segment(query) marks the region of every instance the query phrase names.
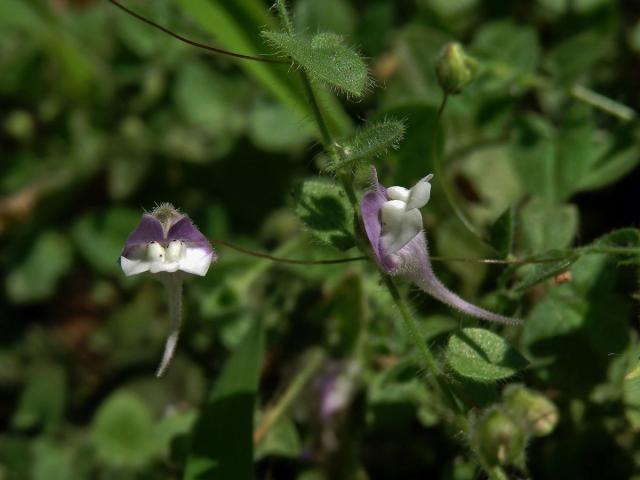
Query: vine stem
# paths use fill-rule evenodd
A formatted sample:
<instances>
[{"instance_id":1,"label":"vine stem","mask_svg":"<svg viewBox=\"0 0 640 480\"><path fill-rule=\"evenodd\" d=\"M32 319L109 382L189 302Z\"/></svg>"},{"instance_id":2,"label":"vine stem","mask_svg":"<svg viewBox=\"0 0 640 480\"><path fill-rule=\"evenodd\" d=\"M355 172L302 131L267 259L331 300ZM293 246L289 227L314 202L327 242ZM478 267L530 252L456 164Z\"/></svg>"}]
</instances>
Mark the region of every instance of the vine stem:
<instances>
[{"instance_id":1,"label":"vine stem","mask_svg":"<svg viewBox=\"0 0 640 480\"><path fill-rule=\"evenodd\" d=\"M449 95L444 91L443 97L437 112L432 143L432 155L435 171L447 199L454 212L463 225L475 236L484 241L485 240L482 234L465 215L458 203L455 192L446 175L443 163L443 156L438 154L438 135L441 127L442 117L448 101Z\"/></svg>"},{"instance_id":2,"label":"vine stem","mask_svg":"<svg viewBox=\"0 0 640 480\"><path fill-rule=\"evenodd\" d=\"M146 24L153 27L174 38L188 45L202 49L214 54L224 55L236 58L269 63L288 64L289 62L282 60L256 56L237 53L227 50L198 42L182 36L130 9L116 0L106 0L129 15Z\"/></svg>"}]
</instances>

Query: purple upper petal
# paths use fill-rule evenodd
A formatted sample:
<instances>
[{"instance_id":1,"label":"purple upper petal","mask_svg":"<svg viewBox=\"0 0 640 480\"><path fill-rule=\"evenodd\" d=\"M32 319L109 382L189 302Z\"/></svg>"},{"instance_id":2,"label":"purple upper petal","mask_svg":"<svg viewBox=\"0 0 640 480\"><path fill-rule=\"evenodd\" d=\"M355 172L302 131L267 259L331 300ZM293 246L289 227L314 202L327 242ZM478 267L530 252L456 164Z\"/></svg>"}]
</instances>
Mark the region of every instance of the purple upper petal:
<instances>
[{"instance_id":1,"label":"purple upper petal","mask_svg":"<svg viewBox=\"0 0 640 480\"><path fill-rule=\"evenodd\" d=\"M160 242L164 242L164 233L162 225L159 220L149 214L144 214L140 222L126 240L122 256L129 258L133 250L138 247L154 241Z\"/></svg>"},{"instance_id":2,"label":"purple upper petal","mask_svg":"<svg viewBox=\"0 0 640 480\"><path fill-rule=\"evenodd\" d=\"M206 237L202 234L186 215L172 225L167 234L167 241L179 240L198 247L212 249L210 244Z\"/></svg>"},{"instance_id":3,"label":"purple upper petal","mask_svg":"<svg viewBox=\"0 0 640 480\"><path fill-rule=\"evenodd\" d=\"M386 189L378 182L377 173L374 167L372 167L372 190L366 193L361 200L361 212L365 230L366 233L378 263L386 273L393 273L397 267L396 263L390 256L385 253L381 243L381 237L382 227L380 217L380 211L384 203L389 200L387 196Z\"/></svg>"}]
</instances>

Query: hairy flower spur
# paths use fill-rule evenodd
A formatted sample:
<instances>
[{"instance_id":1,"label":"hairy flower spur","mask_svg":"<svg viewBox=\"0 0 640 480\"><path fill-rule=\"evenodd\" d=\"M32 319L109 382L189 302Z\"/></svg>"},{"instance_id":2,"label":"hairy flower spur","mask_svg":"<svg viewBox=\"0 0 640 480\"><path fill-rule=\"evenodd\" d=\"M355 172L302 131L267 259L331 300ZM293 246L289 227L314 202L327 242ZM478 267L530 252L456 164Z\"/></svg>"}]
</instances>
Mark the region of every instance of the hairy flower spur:
<instances>
[{"instance_id":1,"label":"hairy flower spur","mask_svg":"<svg viewBox=\"0 0 640 480\"><path fill-rule=\"evenodd\" d=\"M430 181L434 175L426 176L410 189L395 186L386 188L378 183L377 172L372 168L372 189L363 196L361 203L361 209L365 230L376 260L381 269L387 274L403 276L426 293L456 309L466 314L486 320L507 324L520 324L522 321L493 313L468 302L446 288L434 274L431 264L420 209L429 201L431 189Z\"/></svg>"}]
</instances>

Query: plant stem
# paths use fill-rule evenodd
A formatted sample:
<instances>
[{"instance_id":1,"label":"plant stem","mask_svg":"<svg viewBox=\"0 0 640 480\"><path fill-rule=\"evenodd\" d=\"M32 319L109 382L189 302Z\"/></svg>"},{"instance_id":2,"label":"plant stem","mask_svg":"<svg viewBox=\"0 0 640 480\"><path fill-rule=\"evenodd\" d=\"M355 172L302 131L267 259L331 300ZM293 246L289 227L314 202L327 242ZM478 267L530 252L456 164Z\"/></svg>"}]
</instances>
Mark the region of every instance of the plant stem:
<instances>
[{"instance_id":1,"label":"plant stem","mask_svg":"<svg viewBox=\"0 0 640 480\"><path fill-rule=\"evenodd\" d=\"M443 113L446 107L449 95L445 92L438 110L435 124L432 145L432 156L436 175L448 201L454 212L463 225L475 236L484 241L485 241L482 234L467 217L459 206L454 189L450 184L443 165L443 156L438 154L438 135L440 128Z\"/></svg>"},{"instance_id":2,"label":"plant stem","mask_svg":"<svg viewBox=\"0 0 640 480\"><path fill-rule=\"evenodd\" d=\"M631 108L583 86L576 84L571 88L570 93L574 98L583 102L595 108L599 109L624 121L630 122L636 118L636 112Z\"/></svg>"},{"instance_id":3,"label":"plant stem","mask_svg":"<svg viewBox=\"0 0 640 480\"><path fill-rule=\"evenodd\" d=\"M298 396L304 387L321 366L324 359L324 354L319 350L315 350L309 354L306 365L298 373L285 392L278 400L274 406L265 413L260 423L254 432L253 436L254 444L258 444L265 436L268 431L277 423L293 402Z\"/></svg>"},{"instance_id":4,"label":"plant stem","mask_svg":"<svg viewBox=\"0 0 640 480\"><path fill-rule=\"evenodd\" d=\"M162 278L166 288L168 296L170 324L170 332L167 338L162 359L156 373L156 377L161 377L171 361L178 341L182 317L182 294L183 278L181 272L169 273Z\"/></svg>"}]
</instances>

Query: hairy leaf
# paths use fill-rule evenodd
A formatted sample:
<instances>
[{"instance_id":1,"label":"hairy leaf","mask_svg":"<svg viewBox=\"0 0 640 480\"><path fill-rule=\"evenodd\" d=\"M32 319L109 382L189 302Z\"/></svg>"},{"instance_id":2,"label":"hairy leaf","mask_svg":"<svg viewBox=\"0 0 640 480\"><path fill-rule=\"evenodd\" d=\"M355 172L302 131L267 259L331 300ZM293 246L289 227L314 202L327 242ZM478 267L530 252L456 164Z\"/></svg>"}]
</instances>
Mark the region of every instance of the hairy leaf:
<instances>
[{"instance_id":1,"label":"hairy leaf","mask_svg":"<svg viewBox=\"0 0 640 480\"><path fill-rule=\"evenodd\" d=\"M446 355L449 366L458 374L478 382L492 382L510 377L527 366L527 360L514 348L498 335L482 328L465 328L450 337L446 351Z\"/></svg>"},{"instance_id":2,"label":"hairy leaf","mask_svg":"<svg viewBox=\"0 0 640 480\"><path fill-rule=\"evenodd\" d=\"M289 56L307 72L312 79L320 81L346 94L361 97L365 92L370 80L367 67L360 55L353 49L345 45L341 36L333 33L320 33L312 37L281 32L264 31L263 36L283 54Z\"/></svg>"}]
</instances>

